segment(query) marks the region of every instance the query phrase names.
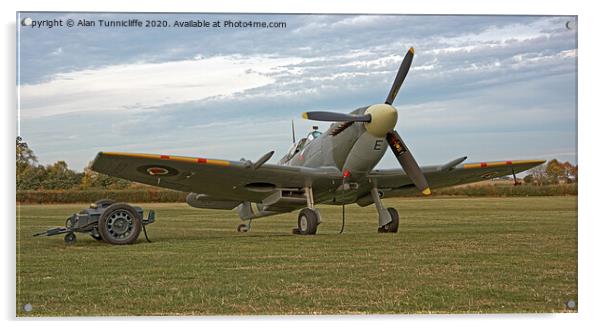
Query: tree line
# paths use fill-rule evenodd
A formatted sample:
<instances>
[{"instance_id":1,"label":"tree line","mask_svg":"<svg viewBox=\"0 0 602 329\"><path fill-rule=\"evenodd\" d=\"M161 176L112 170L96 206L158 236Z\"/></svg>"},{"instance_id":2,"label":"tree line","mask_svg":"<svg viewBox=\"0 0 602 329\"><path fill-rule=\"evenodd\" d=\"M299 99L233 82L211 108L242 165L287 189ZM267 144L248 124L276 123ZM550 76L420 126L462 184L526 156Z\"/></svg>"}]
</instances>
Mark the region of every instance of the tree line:
<instances>
[{"instance_id":1,"label":"tree line","mask_svg":"<svg viewBox=\"0 0 602 329\"><path fill-rule=\"evenodd\" d=\"M555 159L553 159L541 165L529 170L527 175L523 178L523 182L527 184L540 185L567 184L576 183L578 179L578 166L574 165L567 161L563 163Z\"/></svg>"},{"instance_id":2,"label":"tree line","mask_svg":"<svg viewBox=\"0 0 602 329\"><path fill-rule=\"evenodd\" d=\"M90 169L90 164L85 168L83 173L69 169L66 161L58 161L53 164L44 166L39 164L36 156L33 151L21 137L16 137L16 187L18 191L33 190L71 190L78 189L82 190L89 189L109 189L113 190L126 189L132 187L133 183L122 179L113 177L95 172Z\"/></svg>"}]
</instances>

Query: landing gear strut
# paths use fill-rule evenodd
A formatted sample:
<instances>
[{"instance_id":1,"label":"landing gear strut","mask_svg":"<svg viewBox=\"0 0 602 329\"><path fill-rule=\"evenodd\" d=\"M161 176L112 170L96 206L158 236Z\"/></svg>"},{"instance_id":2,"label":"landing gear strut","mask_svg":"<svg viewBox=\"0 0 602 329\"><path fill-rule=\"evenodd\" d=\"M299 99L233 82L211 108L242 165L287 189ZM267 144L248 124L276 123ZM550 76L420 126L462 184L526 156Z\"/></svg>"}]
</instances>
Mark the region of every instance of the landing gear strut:
<instances>
[{"instance_id":1,"label":"landing gear strut","mask_svg":"<svg viewBox=\"0 0 602 329\"><path fill-rule=\"evenodd\" d=\"M397 211L393 208L385 208L381 201L379 193L376 187L371 189L371 194L378 213L379 226L377 232L380 233L395 233L398 231L399 221L399 217Z\"/></svg>"}]
</instances>

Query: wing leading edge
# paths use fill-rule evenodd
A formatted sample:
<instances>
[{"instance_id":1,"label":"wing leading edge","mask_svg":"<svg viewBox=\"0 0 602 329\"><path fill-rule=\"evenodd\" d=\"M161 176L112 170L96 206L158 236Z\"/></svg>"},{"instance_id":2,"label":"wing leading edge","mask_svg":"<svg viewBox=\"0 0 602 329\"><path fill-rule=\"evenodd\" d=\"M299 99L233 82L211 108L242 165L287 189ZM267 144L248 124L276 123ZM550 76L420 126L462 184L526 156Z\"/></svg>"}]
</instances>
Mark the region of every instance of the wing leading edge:
<instances>
[{"instance_id":1,"label":"wing leading edge","mask_svg":"<svg viewBox=\"0 0 602 329\"><path fill-rule=\"evenodd\" d=\"M440 166L430 166L422 168L429 183L432 188L441 188L471 183L510 175L522 172L537 166L545 162L545 160L512 160L510 161L498 161L482 162L451 166L444 165ZM389 197L412 194L416 194L417 190L409 179L402 170L396 169L391 170L377 170L370 173L368 177L375 182L378 188L387 191L384 196Z\"/></svg>"}]
</instances>

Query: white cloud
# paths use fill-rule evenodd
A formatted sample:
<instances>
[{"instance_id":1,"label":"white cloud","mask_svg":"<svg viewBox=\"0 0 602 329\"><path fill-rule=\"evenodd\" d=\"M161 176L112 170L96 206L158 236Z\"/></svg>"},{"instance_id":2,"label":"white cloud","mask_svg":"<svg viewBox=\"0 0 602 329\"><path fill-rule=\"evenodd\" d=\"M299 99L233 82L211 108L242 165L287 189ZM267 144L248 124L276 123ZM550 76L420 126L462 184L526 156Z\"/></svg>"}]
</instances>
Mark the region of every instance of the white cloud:
<instances>
[{"instance_id":1,"label":"white cloud","mask_svg":"<svg viewBox=\"0 0 602 329\"><path fill-rule=\"evenodd\" d=\"M506 25L500 27L494 26L478 33L462 34L452 38L440 38L440 42L458 46L456 50L471 50L474 48L468 47L462 47L458 45L466 45L477 43L483 44L490 43L507 42L512 40L521 41L531 40L542 37L550 38L551 34L551 30L558 27L558 18L550 18L536 20L527 24L523 24L519 23ZM448 49L453 51L453 48Z\"/></svg>"},{"instance_id":2,"label":"white cloud","mask_svg":"<svg viewBox=\"0 0 602 329\"><path fill-rule=\"evenodd\" d=\"M57 74L51 81L36 84L20 86L21 102L21 114L22 118L41 117L75 112L98 111L113 111L127 109L147 109L169 104L186 102L218 96L226 96L274 83L275 78L271 76L283 70L285 66L301 61L295 58L243 58L231 56L223 56L159 63L142 63L106 66L102 68Z\"/></svg>"},{"instance_id":3,"label":"white cloud","mask_svg":"<svg viewBox=\"0 0 602 329\"><path fill-rule=\"evenodd\" d=\"M63 53L63 49L64 48L60 47L58 48L54 51L51 54L51 55L56 56L61 55Z\"/></svg>"},{"instance_id":4,"label":"white cloud","mask_svg":"<svg viewBox=\"0 0 602 329\"><path fill-rule=\"evenodd\" d=\"M290 146L290 117L297 118L300 111L325 109L346 112L358 106L383 101L408 47L415 46L416 54L410 74L396 102L401 115L397 127L421 164L438 163L466 154L477 160L534 157L538 154L563 154L565 159L573 159L574 122L575 34L564 27L566 18L481 18L476 21L470 17L326 16L297 17L287 30L266 37L247 32L219 34L219 41L207 33L201 37L184 32L177 36L158 34L150 51L143 42L135 38L110 39L111 45L92 42L76 49L94 49L98 57L77 56L71 39L58 39L51 43L43 62L39 64L36 57L22 58L22 66L29 68L29 78L21 81L46 81L20 87L24 135L44 163L65 159L80 169L100 150L111 150L205 156L228 159L255 158L274 148L279 156ZM111 50L122 46L124 42L135 44L133 55L122 58ZM310 129L314 122L297 120L297 136ZM397 160L388 154L380 167L398 167ZM153 61L170 60L165 63L131 63L132 58ZM77 138L65 138L65 131L72 127L79 131L66 134ZM152 113L137 113L148 108ZM234 54L227 57L210 54Z\"/></svg>"}]
</instances>

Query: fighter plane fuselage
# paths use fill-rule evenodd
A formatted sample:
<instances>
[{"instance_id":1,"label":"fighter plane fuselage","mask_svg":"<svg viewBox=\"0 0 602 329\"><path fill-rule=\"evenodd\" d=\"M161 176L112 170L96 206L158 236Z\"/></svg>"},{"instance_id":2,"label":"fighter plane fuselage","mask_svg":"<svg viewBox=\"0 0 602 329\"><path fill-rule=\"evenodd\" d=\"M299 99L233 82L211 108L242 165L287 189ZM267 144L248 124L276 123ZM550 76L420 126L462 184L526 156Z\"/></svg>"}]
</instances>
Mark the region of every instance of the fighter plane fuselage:
<instances>
[{"instance_id":1,"label":"fighter plane fuselage","mask_svg":"<svg viewBox=\"0 0 602 329\"><path fill-rule=\"evenodd\" d=\"M364 123L357 122L337 134L338 130L347 123L333 123L325 133L313 132L293 145L286 156L281 160L279 164L294 166L302 166L314 168L327 167L335 167L350 177L361 177L370 172L378 163L384 155L388 146L385 137L375 136L366 130ZM363 114L368 107L363 107L355 110L350 114Z\"/></svg>"}]
</instances>

